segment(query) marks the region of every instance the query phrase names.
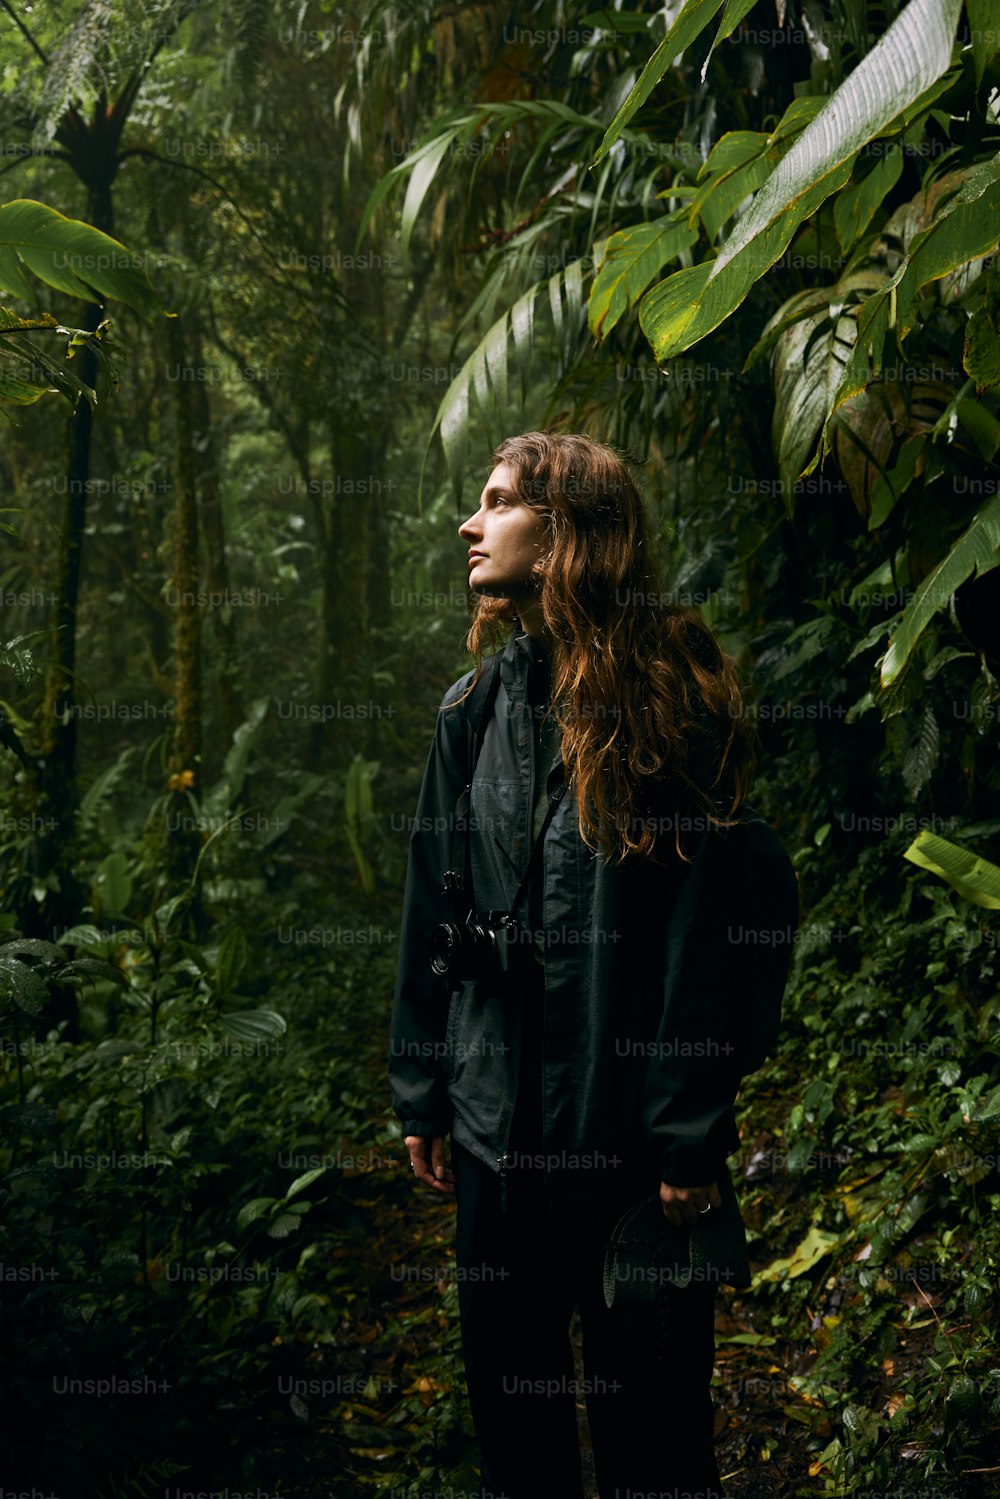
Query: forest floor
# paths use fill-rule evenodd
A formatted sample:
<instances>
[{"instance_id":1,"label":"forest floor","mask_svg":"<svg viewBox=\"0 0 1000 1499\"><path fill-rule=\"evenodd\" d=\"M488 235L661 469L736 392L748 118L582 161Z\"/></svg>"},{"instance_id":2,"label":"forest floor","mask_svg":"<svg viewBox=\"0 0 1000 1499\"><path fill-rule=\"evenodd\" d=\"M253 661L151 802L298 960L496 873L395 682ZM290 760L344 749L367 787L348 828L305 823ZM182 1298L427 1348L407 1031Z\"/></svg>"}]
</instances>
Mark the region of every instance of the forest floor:
<instances>
[{"instance_id":1,"label":"forest floor","mask_svg":"<svg viewBox=\"0 0 1000 1499\"><path fill-rule=\"evenodd\" d=\"M361 1025L345 1016L345 1044L351 1047L355 1125L333 1145L344 1155L328 1211L334 1212L322 1276L330 1299L332 1334L301 1334L279 1350L286 1374L297 1382L291 1398L270 1396L250 1415L249 1443L266 1461L253 1471L284 1499L472 1499L480 1494L477 1450L464 1382L454 1264L455 1200L414 1182L388 1097L386 1024ZM723 1286L716 1298L714 1400L716 1451L726 1499L787 1499L834 1494L831 1476L818 1459L832 1438L841 1434L844 1399L887 1412L935 1352L938 1293L900 1282L892 1313L902 1331L893 1355L884 1358L859 1335L853 1370L859 1389L811 1385L829 1404L802 1388L835 1324L850 1316L858 1286L829 1258L797 1279L799 1312L775 1319L774 1298ZM836 1190L779 1168L762 1180L735 1181L746 1214L773 1230L767 1239L749 1238L753 1270L799 1244L815 1217L816 1193ZM958 1484L897 1480L853 1491L858 1499L987 1499L999 1459L976 1455L968 1466L985 1465ZM577 1411L587 1499L598 1499L583 1397ZM774 1140L764 1127L739 1154L744 1163L773 1152ZM920 1445L893 1440L895 1471L920 1455ZM578 1313L571 1329L579 1380L583 1377ZM780 1117L781 1098L761 1097L761 1115ZM972 1244L952 1242L955 1259L976 1253Z\"/></svg>"},{"instance_id":2,"label":"forest floor","mask_svg":"<svg viewBox=\"0 0 1000 1499\"><path fill-rule=\"evenodd\" d=\"M454 1263L455 1201L413 1182L402 1141L374 1147L342 1174L340 1220L330 1268L332 1282L348 1300L350 1311L340 1319L333 1342L302 1345L291 1365L304 1393L270 1415L279 1492L302 1499L347 1499L381 1493L400 1499L430 1493L455 1499L479 1493L476 1450L461 1361ZM739 1292L727 1287L717 1296L715 1415L716 1450L727 1499L782 1499L786 1496L822 1492L821 1480L809 1478L809 1466L834 1428L787 1383L787 1375L801 1371L810 1345L782 1344L754 1329L751 1306ZM370 1093L374 1132L390 1123L384 1069L384 1037L378 1036L364 1062L357 1091ZM578 1416L586 1499L598 1499L584 1401L579 1399ZM571 1330L579 1380L583 1379L580 1320L576 1312ZM338 1381L339 1397L309 1398L324 1381ZM432 1483L419 1476L429 1470L450 1476Z\"/></svg>"}]
</instances>

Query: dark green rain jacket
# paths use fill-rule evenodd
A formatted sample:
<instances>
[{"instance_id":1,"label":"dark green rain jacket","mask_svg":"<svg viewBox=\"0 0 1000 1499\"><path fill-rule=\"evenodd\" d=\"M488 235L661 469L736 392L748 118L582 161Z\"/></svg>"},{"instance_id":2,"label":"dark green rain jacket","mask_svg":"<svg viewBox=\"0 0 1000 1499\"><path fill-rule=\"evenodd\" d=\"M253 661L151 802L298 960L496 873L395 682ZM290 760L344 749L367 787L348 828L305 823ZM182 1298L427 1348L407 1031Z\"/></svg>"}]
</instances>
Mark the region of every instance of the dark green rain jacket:
<instances>
[{"instance_id":1,"label":"dark green rain jacket","mask_svg":"<svg viewBox=\"0 0 1000 1499\"><path fill-rule=\"evenodd\" d=\"M607 1184L695 1186L712 1182L740 1145L733 1107L742 1078L760 1067L775 1046L798 915L797 883L787 851L767 822L745 803L738 826L687 838L688 866L673 857L674 831L663 834L656 862L632 856L620 865L607 864L580 839L572 796L562 796L536 856L544 930L543 1133L550 1192L583 1201ZM455 805L468 779L469 747L464 705L455 704L476 676L472 669L447 689L441 704L411 832L389 1046L389 1075L394 1109L405 1135L446 1135L503 1176L510 1162L507 1145L517 1092L526 997L532 987L472 979L456 984L432 972L428 956L431 929L456 913L441 892L443 871L450 866ZM516 630L501 653L499 686L471 786L471 869L476 911L508 910L530 852L536 752L527 678L543 661L538 645ZM561 757L551 766L546 789L550 794L564 777Z\"/></svg>"}]
</instances>

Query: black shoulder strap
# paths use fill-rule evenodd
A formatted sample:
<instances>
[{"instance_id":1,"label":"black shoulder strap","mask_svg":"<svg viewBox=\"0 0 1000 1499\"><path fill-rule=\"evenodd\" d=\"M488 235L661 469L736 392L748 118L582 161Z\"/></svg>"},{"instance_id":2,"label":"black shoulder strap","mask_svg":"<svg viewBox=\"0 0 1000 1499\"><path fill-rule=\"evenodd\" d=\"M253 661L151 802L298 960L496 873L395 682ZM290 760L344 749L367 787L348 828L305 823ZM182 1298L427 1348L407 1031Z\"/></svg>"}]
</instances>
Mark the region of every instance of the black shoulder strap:
<instances>
[{"instance_id":1,"label":"black shoulder strap","mask_svg":"<svg viewBox=\"0 0 1000 1499\"><path fill-rule=\"evenodd\" d=\"M467 780L470 786L488 723L498 691L500 682L500 665L503 651L483 660L480 674L465 704L469 770Z\"/></svg>"},{"instance_id":2,"label":"black shoulder strap","mask_svg":"<svg viewBox=\"0 0 1000 1499\"><path fill-rule=\"evenodd\" d=\"M486 729L500 682L501 652L483 662L483 670L465 703L469 750L467 783L457 801L452 823L451 846L451 869L446 877L446 889L472 894L470 841L468 835L468 816L470 811L472 781ZM525 870L510 908L511 912L516 910L526 890L532 867L551 819L568 785L563 780L551 795L543 822L534 841ZM459 883L458 871L461 866L462 875ZM464 836L464 851L460 846Z\"/></svg>"},{"instance_id":3,"label":"black shoulder strap","mask_svg":"<svg viewBox=\"0 0 1000 1499\"><path fill-rule=\"evenodd\" d=\"M468 817L470 812L472 779L500 682L500 666L502 651L483 661L481 671L469 695L464 702L467 743L467 769L466 784L457 800L452 820L450 847L450 870L446 878L446 888L471 891L470 851L468 837Z\"/></svg>"}]
</instances>

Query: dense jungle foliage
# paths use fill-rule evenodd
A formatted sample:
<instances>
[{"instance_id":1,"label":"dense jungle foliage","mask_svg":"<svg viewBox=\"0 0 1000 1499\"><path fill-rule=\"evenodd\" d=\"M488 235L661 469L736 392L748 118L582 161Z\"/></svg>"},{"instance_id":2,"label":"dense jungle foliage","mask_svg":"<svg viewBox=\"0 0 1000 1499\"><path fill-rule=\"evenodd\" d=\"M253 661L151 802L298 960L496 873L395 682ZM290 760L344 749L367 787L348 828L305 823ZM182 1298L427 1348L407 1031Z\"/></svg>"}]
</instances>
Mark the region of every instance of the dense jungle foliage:
<instances>
[{"instance_id":1,"label":"dense jungle foliage","mask_svg":"<svg viewBox=\"0 0 1000 1499\"><path fill-rule=\"evenodd\" d=\"M477 1479L450 1268L453 1207L413 1188L384 1072L407 832L442 690L468 666L460 521L474 509L496 440L526 429L583 430L629 453L649 500L675 600L698 605L738 663L765 750L753 798L792 854L802 895L780 1051L740 1094L741 1152L731 1160L751 1235L754 1286L719 1296L716 1446L732 1495L988 1495L1000 1476L1000 754L1000 20L994 0L700 0L596 8L404 0L351 8L329 0L194 5L193 0L0 0L0 407L4 414L0 668L0 1315L6 1488L75 1495L468 1493Z\"/></svg>"}]
</instances>

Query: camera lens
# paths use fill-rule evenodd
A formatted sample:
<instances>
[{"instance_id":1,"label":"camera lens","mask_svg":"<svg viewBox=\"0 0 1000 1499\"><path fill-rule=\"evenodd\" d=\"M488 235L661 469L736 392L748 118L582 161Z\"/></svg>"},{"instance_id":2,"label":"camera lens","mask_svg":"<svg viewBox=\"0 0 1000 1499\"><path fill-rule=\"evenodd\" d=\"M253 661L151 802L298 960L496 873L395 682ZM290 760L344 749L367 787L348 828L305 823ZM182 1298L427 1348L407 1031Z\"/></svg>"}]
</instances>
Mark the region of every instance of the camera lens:
<instances>
[{"instance_id":1,"label":"camera lens","mask_svg":"<svg viewBox=\"0 0 1000 1499\"><path fill-rule=\"evenodd\" d=\"M451 972L462 941L461 929L455 923L442 923L433 929L431 937L431 967L437 975L446 976Z\"/></svg>"}]
</instances>

